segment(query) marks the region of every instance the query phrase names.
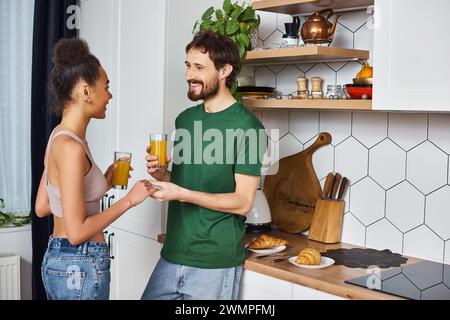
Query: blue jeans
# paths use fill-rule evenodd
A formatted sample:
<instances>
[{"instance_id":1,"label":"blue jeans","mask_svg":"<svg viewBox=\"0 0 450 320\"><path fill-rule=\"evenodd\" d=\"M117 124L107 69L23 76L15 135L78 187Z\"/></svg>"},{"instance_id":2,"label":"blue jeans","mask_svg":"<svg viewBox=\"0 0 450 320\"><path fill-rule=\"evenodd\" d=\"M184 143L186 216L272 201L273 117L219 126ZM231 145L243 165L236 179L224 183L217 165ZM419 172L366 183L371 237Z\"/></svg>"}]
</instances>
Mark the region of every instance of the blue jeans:
<instances>
[{"instance_id":1,"label":"blue jeans","mask_svg":"<svg viewBox=\"0 0 450 320\"><path fill-rule=\"evenodd\" d=\"M109 250L107 244L89 241L79 245L72 245L67 239L50 237L47 250L44 256L41 269L44 286L49 300L108 300L110 287L110 267Z\"/></svg>"},{"instance_id":2,"label":"blue jeans","mask_svg":"<svg viewBox=\"0 0 450 320\"><path fill-rule=\"evenodd\" d=\"M236 300L238 296L240 279L242 274L243 266L219 269L204 269L174 264L167 261L161 257L158 262L142 295L142 300L149 300L153 299L158 300Z\"/></svg>"}]
</instances>

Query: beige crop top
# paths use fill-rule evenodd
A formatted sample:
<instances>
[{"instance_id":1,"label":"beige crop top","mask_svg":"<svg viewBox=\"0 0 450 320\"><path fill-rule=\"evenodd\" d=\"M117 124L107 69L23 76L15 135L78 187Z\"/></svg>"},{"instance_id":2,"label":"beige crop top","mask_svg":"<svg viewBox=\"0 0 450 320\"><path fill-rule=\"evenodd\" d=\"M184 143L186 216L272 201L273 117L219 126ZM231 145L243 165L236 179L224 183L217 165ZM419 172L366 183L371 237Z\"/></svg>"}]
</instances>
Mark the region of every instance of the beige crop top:
<instances>
[{"instance_id":1,"label":"beige crop top","mask_svg":"<svg viewBox=\"0 0 450 320\"><path fill-rule=\"evenodd\" d=\"M52 143L55 138L61 135L65 135L70 137L81 144L82 144L91 163L91 168L88 173L84 177L83 182L85 203L86 207L86 215L92 215L100 212L100 201L106 192L107 190L107 182L103 174L94 161L87 145L80 138L70 131L62 130L55 133L56 128L50 136L47 148L47 158L45 161L45 167L46 187L48 195L51 212L56 216L62 218L63 214L62 210L60 189L54 186L48 181L47 172L48 157L50 153L50 148Z\"/></svg>"}]
</instances>

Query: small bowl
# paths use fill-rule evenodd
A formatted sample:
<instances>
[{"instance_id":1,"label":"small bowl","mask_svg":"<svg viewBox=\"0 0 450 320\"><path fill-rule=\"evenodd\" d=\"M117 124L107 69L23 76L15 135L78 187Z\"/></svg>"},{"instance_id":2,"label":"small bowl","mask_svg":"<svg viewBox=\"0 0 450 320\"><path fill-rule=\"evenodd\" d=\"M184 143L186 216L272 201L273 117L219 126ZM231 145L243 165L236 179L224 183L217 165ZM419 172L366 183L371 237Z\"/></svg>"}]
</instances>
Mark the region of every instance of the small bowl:
<instances>
[{"instance_id":1,"label":"small bowl","mask_svg":"<svg viewBox=\"0 0 450 320\"><path fill-rule=\"evenodd\" d=\"M356 84L373 84L373 78L353 78L353 83Z\"/></svg>"},{"instance_id":2,"label":"small bowl","mask_svg":"<svg viewBox=\"0 0 450 320\"><path fill-rule=\"evenodd\" d=\"M364 94L366 97L367 95L367 99L372 99L372 87L348 87L347 90L348 94L354 99L363 99Z\"/></svg>"}]
</instances>

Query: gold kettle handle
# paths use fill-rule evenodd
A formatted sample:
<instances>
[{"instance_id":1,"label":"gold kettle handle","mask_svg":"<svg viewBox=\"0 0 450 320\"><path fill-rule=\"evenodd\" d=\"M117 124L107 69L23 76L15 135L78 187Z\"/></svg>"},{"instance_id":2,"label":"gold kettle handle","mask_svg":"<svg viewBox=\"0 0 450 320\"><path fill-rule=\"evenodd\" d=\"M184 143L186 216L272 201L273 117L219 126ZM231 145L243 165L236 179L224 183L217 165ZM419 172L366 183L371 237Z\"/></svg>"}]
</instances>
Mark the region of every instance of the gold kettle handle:
<instances>
[{"instance_id":1,"label":"gold kettle handle","mask_svg":"<svg viewBox=\"0 0 450 320\"><path fill-rule=\"evenodd\" d=\"M332 10L334 9L329 8L328 9L324 9L317 12L320 16L321 15L325 13L329 13L326 19L329 20L331 16L332 16L336 13Z\"/></svg>"}]
</instances>

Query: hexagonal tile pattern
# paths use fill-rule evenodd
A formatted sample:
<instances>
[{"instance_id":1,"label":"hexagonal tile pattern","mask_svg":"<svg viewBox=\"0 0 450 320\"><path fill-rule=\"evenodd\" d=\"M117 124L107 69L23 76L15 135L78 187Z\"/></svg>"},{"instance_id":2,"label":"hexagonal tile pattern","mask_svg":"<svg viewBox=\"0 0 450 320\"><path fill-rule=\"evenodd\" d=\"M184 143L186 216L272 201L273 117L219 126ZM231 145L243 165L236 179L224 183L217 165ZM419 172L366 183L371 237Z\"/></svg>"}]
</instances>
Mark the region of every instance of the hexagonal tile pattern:
<instances>
[{"instance_id":1,"label":"hexagonal tile pattern","mask_svg":"<svg viewBox=\"0 0 450 320\"><path fill-rule=\"evenodd\" d=\"M318 134L319 126L319 112L311 110L290 110L290 131L297 139L303 143L305 143L310 140Z\"/></svg>"},{"instance_id":2,"label":"hexagonal tile pattern","mask_svg":"<svg viewBox=\"0 0 450 320\"><path fill-rule=\"evenodd\" d=\"M282 37L283 33L278 30L275 30L268 38L264 40L264 47L267 48L275 47L279 47L279 46L283 40Z\"/></svg>"},{"instance_id":3,"label":"hexagonal tile pattern","mask_svg":"<svg viewBox=\"0 0 450 320\"><path fill-rule=\"evenodd\" d=\"M447 287L442 283L439 284L430 288L428 288L423 291L422 292L421 296L423 300L436 300L436 297L450 297L450 289Z\"/></svg>"},{"instance_id":4,"label":"hexagonal tile pattern","mask_svg":"<svg viewBox=\"0 0 450 320\"><path fill-rule=\"evenodd\" d=\"M302 75L301 71L294 66L292 65L287 65L285 68L280 71L277 75L277 90L281 92L284 95L292 94L296 94L297 92L297 86L296 79Z\"/></svg>"},{"instance_id":5,"label":"hexagonal tile pattern","mask_svg":"<svg viewBox=\"0 0 450 320\"><path fill-rule=\"evenodd\" d=\"M276 87L276 76L274 72L273 72L268 68L264 66L257 68L255 72L255 82L257 86Z\"/></svg>"},{"instance_id":6,"label":"hexagonal tile pattern","mask_svg":"<svg viewBox=\"0 0 450 320\"><path fill-rule=\"evenodd\" d=\"M317 175L319 180L325 178L328 173L333 171L334 163L334 156L335 148L331 145L323 146L316 151L314 153L312 158L313 162L313 166ZM306 149L312 145L316 140L318 136L317 135L304 144L304 149Z\"/></svg>"},{"instance_id":7,"label":"hexagonal tile pattern","mask_svg":"<svg viewBox=\"0 0 450 320\"><path fill-rule=\"evenodd\" d=\"M324 96L326 93L327 85L332 85L336 84L336 72L329 67L324 63L317 63L316 65L305 73L305 76L310 79L312 78L310 77L321 77L323 81L322 84L322 89ZM309 80L309 90L311 90L311 84Z\"/></svg>"},{"instance_id":8,"label":"hexagonal tile pattern","mask_svg":"<svg viewBox=\"0 0 450 320\"><path fill-rule=\"evenodd\" d=\"M385 191L373 181L370 177L367 177L354 185L352 185L351 194L350 211L366 226L371 224L384 217Z\"/></svg>"},{"instance_id":9,"label":"hexagonal tile pattern","mask_svg":"<svg viewBox=\"0 0 450 320\"><path fill-rule=\"evenodd\" d=\"M450 264L450 240L447 240L445 243L445 258L444 263L446 264ZM449 284L450 286L450 281Z\"/></svg>"},{"instance_id":10,"label":"hexagonal tile pattern","mask_svg":"<svg viewBox=\"0 0 450 320\"><path fill-rule=\"evenodd\" d=\"M270 130L274 130L279 129L279 139L288 133L289 123L289 111L285 110L264 110L263 117L263 124L270 134Z\"/></svg>"},{"instance_id":11,"label":"hexagonal tile pattern","mask_svg":"<svg viewBox=\"0 0 450 320\"><path fill-rule=\"evenodd\" d=\"M319 132L329 132L332 136L332 145L336 146L351 135L351 112L327 111L320 111L320 121Z\"/></svg>"},{"instance_id":12,"label":"hexagonal tile pattern","mask_svg":"<svg viewBox=\"0 0 450 320\"><path fill-rule=\"evenodd\" d=\"M317 150L313 155L313 166L319 179L326 177L329 172L333 171L334 153L334 147L330 145L324 146Z\"/></svg>"},{"instance_id":13,"label":"hexagonal tile pattern","mask_svg":"<svg viewBox=\"0 0 450 320\"><path fill-rule=\"evenodd\" d=\"M346 48L353 48L353 33L342 25L343 24L338 24L335 31L332 45L335 47Z\"/></svg>"},{"instance_id":14,"label":"hexagonal tile pattern","mask_svg":"<svg viewBox=\"0 0 450 320\"><path fill-rule=\"evenodd\" d=\"M347 12L340 17L338 21L339 21L339 24L342 24L353 32L357 32L355 31L360 30L363 28L367 21L372 16L365 10L359 10L357 11L353 11Z\"/></svg>"},{"instance_id":15,"label":"hexagonal tile pattern","mask_svg":"<svg viewBox=\"0 0 450 320\"><path fill-rule=\"evenodd\" d=\"M364 246L365 242L365 228L357 218L350 213L344 215L343 223L341 241L347 243L360 246Z\"/></svg>"},{"instance_id":16,"label":"hexagonal tile pattern","mask_svg":"<svg viewBox=\"0 0 450 320\"><path fill-rule=\"evenodd\" d=\"M316 65L315 63L300 63L302 64L297 64L295 65L304 75ZM310 84L309 87L310 89Z\"/></svg>"},{"instance_id":17,"label":"hexagonal tile pattern","mask_svg":"<svg viewBox=\"0 0 450 320\"><path fill-rule=\"evenodd\" d=\"M290 134L288 134L279 140L279 147L280 159L291 155L299 152L303 150L303 145L296 139Z\"/></svg>"},{"instance_id":18,"label":"hexagonal tile pattern","mask_svg":"<svg viewBox=\"0 0 450 320\"><path fill-rule=\"evenodd\" d=\"M367 228L366 242L366 246L372 248L380 250L389 249L396 253L402 253L402 244L403 236L401 232L397 229L386 219L382 219L374 224Z\"/></svg>"},{"instance_id":19,"label":"hexagonal tile pattern","mask_svg":"<svg viewBox=\"0 0 450 320\"><path fill-rule=\"evenodd\" d=\"M423 225L404 234L404 239L403 254L408 255L414 257L419 257L425 259L431 260L437 262L443 262L443 257L444 241L442 240L425 225Z\"/></svg>"},{"instance_id":20,"label":"hexagonal tile pattern","mask_svg":"<svg viewBox=\"0 0 450 320\"><path fill-rule=\"evenodd\" d=\"M386 217L398 228L403 232L406 232L424 223L424 218L425 196L416 189L408 182L405 181L400 184L387 191L386 200Z\"/></svg>"},{"instance_id":21,"label":"hexagonal tile pattern","mask_svg":"<svg viewBox=\"0 0 450 320\"><path fill-rule=\"evenodd\" d=\"M345 141L341 144L336 147L335 152L335 170L345 176L350 180L350 185L356 182L367 175L368 150L360 143L352 137L351 137Z\"/></svg>"},{"instance_id":22,"label":"hexagonal tile pattern","mask_svg":"<svg viewBox=\"0 0 450 320\"><path fill-rule=\"evenodd\" d=\"M429 114L429 139L433 142L444 151L448 154L450 154L450 114Z\"/></svg>"},{"instance_id":23,"label":"hexagonal tile pattern","mask_svg":"<svg viewBox=\"0 0 450 320\"><path fill-rule=\"evenodd\" d=\"M373 53L374 36L374 32L373 31L368 29L367 24L363 26L358 30L358 31L354 33L354 49L364 50L368 50ZM373 55L370 55L369 62L372 66L373 59Z\"/></svg>"},{"instance_id":24,"label":"hexagonal tile pattern","mask_svg":"<svg viewBox=\"0 0 450 320\"><path fill-rule=\"evenodd\" d=\"M388 114L380 112L381 113L361 112L353 112L353 120L352 135L358 140L362 143L368 148L372 147L376 144L380 142L387 137L387 124Z\"/></svg>"},{"instance_id":25,"label":"hexagonal tile pattern","mask_svg":"<svg viewBox=\"0 0 450 320\"><path fill-rule=\"evenodd\" d=\"M260 15L261 23L258 29L258 36L263 40L265 40L273 33L277 26L277 15L270 12L262 11L256 11L256 14Z\"/></svg>"},{"instance_id":26,"label":"hexagonal tile pattern","mask_svg":"<svg viewBox=\"0 0 450 320\"><path fill-rule=\"evenodd\" d=\"M389 113L389 124L388 133L389 137L401 147L406 150L409 150L427 139L427 114L413 113Z\"/></svg>"},{"instance_id":27,"label":"hexagonal tile pattern","mask_svg":"<svg viewBox=\"0 0 450 320\"><path fill-rule=\"evenodd\" d=\"M406 156L406 152L401 149L390 140L388 138L371 149L369 153L369 175L377 181L383 188L388 189L405 179Z\"/></svg>"},{"instance_id":28,"label":"hexagonal tile pattern","mask_svg":"<svg viewBox=\"0 0 450 320\"><path fill-rule=\"evenodd\" d=\"M344 85L353 83L352 80L361 69L361 65L357 62L352 61L348 63L341 69L337 73L337 84Z\"/></svg>"},{"instance_id":29,"label":"hexagonal tile pattern","mask_svg":"<svg viewBox=\"0 0 450 320\"><path fill-rule=\"evenodd\" d=\"M447 185L440 189L434 192L427 196L426 203L426 212L425 223L440 236L444 240L450 240L450 186Z\"/></svg>"},{"instance_id":30,"label":"hexagonal tile pattern","mask_svg":"<svg viewBox=\"0 0 450 320\"><path fill-rule=\"evenodd\" d=\"M313 164L322 185L329 171L339 172L350 179L351 185L345 196L345 211L342 238L343 242L399 251L402 245L404 253L422 258L436 260L444 259L450 265L450 239L445 242L445 252L443 239L448 239L450 232L449 212L450 186L443 186L450 183L450 115L421 113L349 112L303 110L259 110L254 113L263 123L275 141L270 149L277 159L292 154L310 146L320 132L330 132L333 138L333 144L320 149L313 155ZM241 75L254 75L258 86L276 87L285 94L296 92L296 78L301 75L310 78L317 75L324 79L323 90L324 95L328 84L349 84L362 66L357 61L348 62L302 63L288 65L244 66ZM342 12L332 46L373 51L373 30L368 30L366 22L370 15L364 10ZM262 21L259 28L258 47L269 47L281 43L284 23L292 21L292 16L259 11ZM277 134L270 129L280 129ZM305 22L305 17L301 17L301 24ZM275 164L273 174L278 169Z\"/></svg>"},{"instance_id":31,"label":"hexagonal tile pattern","mask_svg":"<svg viewBox=\"0 0 450 320\"><path fill-rule=\"evenodd\" d=\"M415 186L424 193L427 194L439 188L447 183L447 177L446 177L448 165L448 156L428 141L427 141L407 153L407 179Z\"/></svg>"}]
</instances>

